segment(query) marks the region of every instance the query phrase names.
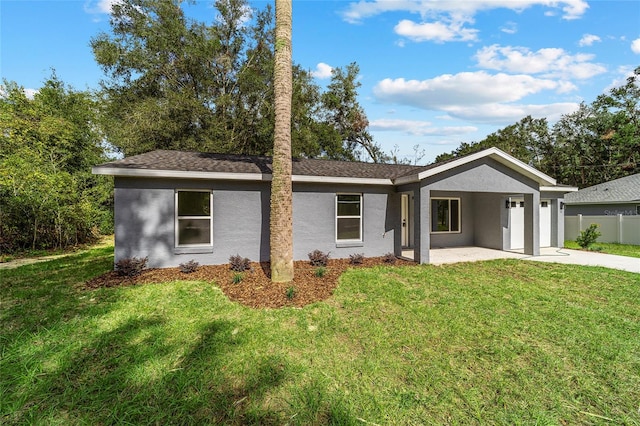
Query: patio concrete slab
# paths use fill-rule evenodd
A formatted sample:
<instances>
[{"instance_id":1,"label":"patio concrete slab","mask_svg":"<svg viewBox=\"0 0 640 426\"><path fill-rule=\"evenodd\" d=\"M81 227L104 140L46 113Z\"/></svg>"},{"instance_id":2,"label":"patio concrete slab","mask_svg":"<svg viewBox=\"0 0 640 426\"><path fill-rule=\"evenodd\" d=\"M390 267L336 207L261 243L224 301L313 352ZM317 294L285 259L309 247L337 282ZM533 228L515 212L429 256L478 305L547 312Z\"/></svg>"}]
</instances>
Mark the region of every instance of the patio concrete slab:
<instances>
[{"instance_id":1,"label":"patio concrete slab","mask_svg":"<svg viewBox=\"0 0 640 426\"><path fill-rule=\"evenodd\" d=\"M524 254L515 252L504 251L480 247L454 247L450 248L431 248L429 255L430 264L440 265L443 264L489 260L507 258L517 258L517 259L525 257Z\"/></svg>"},{"instance_id":2,"label":"patio concrete slab","mask_svg":"<svg viewBox=\"0 0 640 426\"><path fill-rule=\"evenodd\" d=\"M497 259L510 258L533 261L592 266L599 266L640 273L640 258L613 255L601 253L550 247L541 248L540 256L533 256L525 255L522 250L518 251L503 251L479 247L456 247L454 248L438 248L430 250L430 263L437 265L452 263L479 261Z\"/></svg>"}]
</instances>

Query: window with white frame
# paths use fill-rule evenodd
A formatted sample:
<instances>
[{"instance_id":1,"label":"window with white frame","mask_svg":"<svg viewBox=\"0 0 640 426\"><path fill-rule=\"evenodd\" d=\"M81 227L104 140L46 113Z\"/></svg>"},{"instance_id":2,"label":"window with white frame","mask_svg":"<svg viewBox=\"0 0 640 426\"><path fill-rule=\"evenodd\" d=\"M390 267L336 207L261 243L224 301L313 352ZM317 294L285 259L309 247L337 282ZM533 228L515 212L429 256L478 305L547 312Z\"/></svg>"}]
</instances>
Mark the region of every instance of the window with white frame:
<instances>
[{"instance_id":1,"label":"window with white frame","mask_svg":"<svg viewBox=\"0 0 640 426\"><path fill-rule=\"evenodd\" d=\"M345 241L362 241L362 194L336 194L336 241L342 242Z\"/></svg>"},{"instance_id":2,"label":"window with white frame","mask_svg":"<svg viewBox=\"0 0 640 426\"><path fill-rule=\"evenodd\" d=\"M460 198L431 198L431 220L432 224L431 231L433 233L460 233Z\"/></svg>"},{"instance_id":3,"label":"window with white frame","mask_svg":"<svg viewBox=\"0 0 640 426\"><path fill-rule=\"evenodd\" d=\"M212 246L212 195L211 191L192 190L177 190L175 194L175 203L176 221L175 230L176 246L180 247L191 246Z\"/></svg>"}]
</instances>

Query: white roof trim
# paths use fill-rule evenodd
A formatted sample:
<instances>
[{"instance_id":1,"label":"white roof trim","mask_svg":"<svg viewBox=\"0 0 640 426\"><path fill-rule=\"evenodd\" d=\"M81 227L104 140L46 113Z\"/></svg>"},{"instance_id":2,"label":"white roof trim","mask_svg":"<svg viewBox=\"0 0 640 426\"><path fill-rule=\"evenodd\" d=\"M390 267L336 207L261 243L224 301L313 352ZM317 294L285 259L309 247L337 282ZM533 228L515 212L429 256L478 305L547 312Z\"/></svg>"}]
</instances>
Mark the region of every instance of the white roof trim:
<instances>
[{"instance_id":1,"label":"white roof trim","mask_svg":"<svg viewBox=\"0 0 640 426\"><path fill-rule=\"evenodd\" d=\"M562 192L566 193L579 191L577 187L561 186L540 186L539 190L541 191L539 192Z\"/></svg>"},{"instance_id":2,"label":"white roof trim","mask_svg":"<svg viewBox=\"0 0 640 426\"><path fill-rule=\"evenodd\" d=\"M442 173L452 169L486 157L490 157L504 165L530 178L542 185L556 186L556 180L497 148L493 147L449 162L433 168L423 171L416 176L409 176L398 180L397 184L409 183Z\"/></svg>"},{"instance_id":3,"label":"white roof trim","mask_svg":"<svg viewBox=\"0 0 640 426\"><path fill-rule=\"evenodd\" d=\"M171 170L149 169L134 169L114 167L92 167L92 174L108 175L126 177L141 177L164 178L199 179L234 180L244 180L257 181L270 180L272 175L264 175L260 173L243 173L221 172L209 172L189 171Z\"/></svg>"},{"instance_id":4,"label":"white roof trim","mask_svg":"<svg viewBox=\"0 0 640 426\"><path fill-rule=\"evenodd\" d=\"M161 178L196 179L227 180L258 181L271 181L272 174L250 173L220 172L207 172L191 171L148 169L134 169L114 167L92 167L92 174L126 177ZM292 175L292 182L326 183L343 184L384 185L390 186L394 183L389 179L345 177L336 177L301 175Z\"/></svg>"}]
</instances>

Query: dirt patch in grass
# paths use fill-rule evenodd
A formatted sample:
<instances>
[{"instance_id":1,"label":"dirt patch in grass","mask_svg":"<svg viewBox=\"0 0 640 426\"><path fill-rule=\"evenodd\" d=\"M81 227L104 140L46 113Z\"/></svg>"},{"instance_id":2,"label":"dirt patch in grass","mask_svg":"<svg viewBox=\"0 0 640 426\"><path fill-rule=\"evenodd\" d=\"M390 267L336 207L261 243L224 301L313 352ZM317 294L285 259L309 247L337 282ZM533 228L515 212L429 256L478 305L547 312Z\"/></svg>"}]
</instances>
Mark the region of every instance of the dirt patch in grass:
<instances>
[{"instance_id":1,"label":"dirt patch in grass","mask_svg":"<svg viewBox=\"0 0 640 426\"><path fill-rule=\"evenodd\" d=\"M214 283L232 300L253 308L301 307L305 305L326 299L332 295L341 274L349 268L360 268L391 264L385 262L383 257L364 258L362 265L351 265L348 259L331 259L321 275L317 268L310 265L308 261L294 261L294 281L287 283L273 283L270 279L270 266L268 262L251 263L251 270L240 273L230 270L229 265L202 265L193 273L182 273L179 268L157 268L144 270L140 275L133 277L124 277L113 271L94 278L85 283L86 288L92 289L104 287L130 286L134 285L155 284L176 281L206 281ZM416 265L411 261L397 259L394 265ZM238 280L238 273L242 279L238 282L233 282Z\"/></svg>"}]
</instances>

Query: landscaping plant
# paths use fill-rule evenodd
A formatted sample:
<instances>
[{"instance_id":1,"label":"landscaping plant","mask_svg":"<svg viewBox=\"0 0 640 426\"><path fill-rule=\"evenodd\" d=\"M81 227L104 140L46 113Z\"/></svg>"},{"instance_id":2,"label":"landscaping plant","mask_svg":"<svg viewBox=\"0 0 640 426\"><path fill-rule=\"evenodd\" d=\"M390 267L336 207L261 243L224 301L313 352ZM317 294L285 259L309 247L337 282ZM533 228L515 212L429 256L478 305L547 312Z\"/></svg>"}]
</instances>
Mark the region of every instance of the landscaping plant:
<instances>
[{"instance_id":1,"label":"landscaping plant","mask_svg":"<svg viewBox=\"0 0 640 426\"><path fill-rule=\"evenodd\" d=\"M181 272L186 274L195 272L198 268L199 267L199 263L193 260L184 263L182 263L179 265Z\"/></svg>"},{"instance_id":2,"label":"landscaping plant","mask_svg":"<svg viewBox=\"0 0 640 426\"><path fill-rule=\"evenodd\" d=\"M250 259L241 257L239 254L229 257L230 270L237 272L242 272L246 271L250 269Z\"/></svg>"},{"instance_id":3,"label":"landscaping plant","mask_svg":"<svg viewBox=\"0 0 640 426\"><path fill-rule=\"evenodd\" d=\"M124 276L133 277L138 275L145 269L148 259L148 257L141 258L133 257L119 260L115 265L115 269L119 275Z\"/></svg>"},{"instance_id":4,"label":"landscaping plant","mask_svg":"<svg viewBox=\"0 0 640 426\"><path fill-rule=\"evenodd\" d=\"M312 266L327 266L329 257L329 253L325 253L321 251L316 249L308 254L309 259Z\"/></svg>"},{"instance_id":5,"label":"landscaping plant","mask_svg":"<svg viewBox=\"0 0 640 426\"><path fill-rule=\"evenodd\" d=\"M576 241L582 249L588 249L592 244L596 242L597 238L602 235L598 230L598 224L591 224L588 228L581 232L579 236L577 237Z\"/></svg>"}]
</instances>

